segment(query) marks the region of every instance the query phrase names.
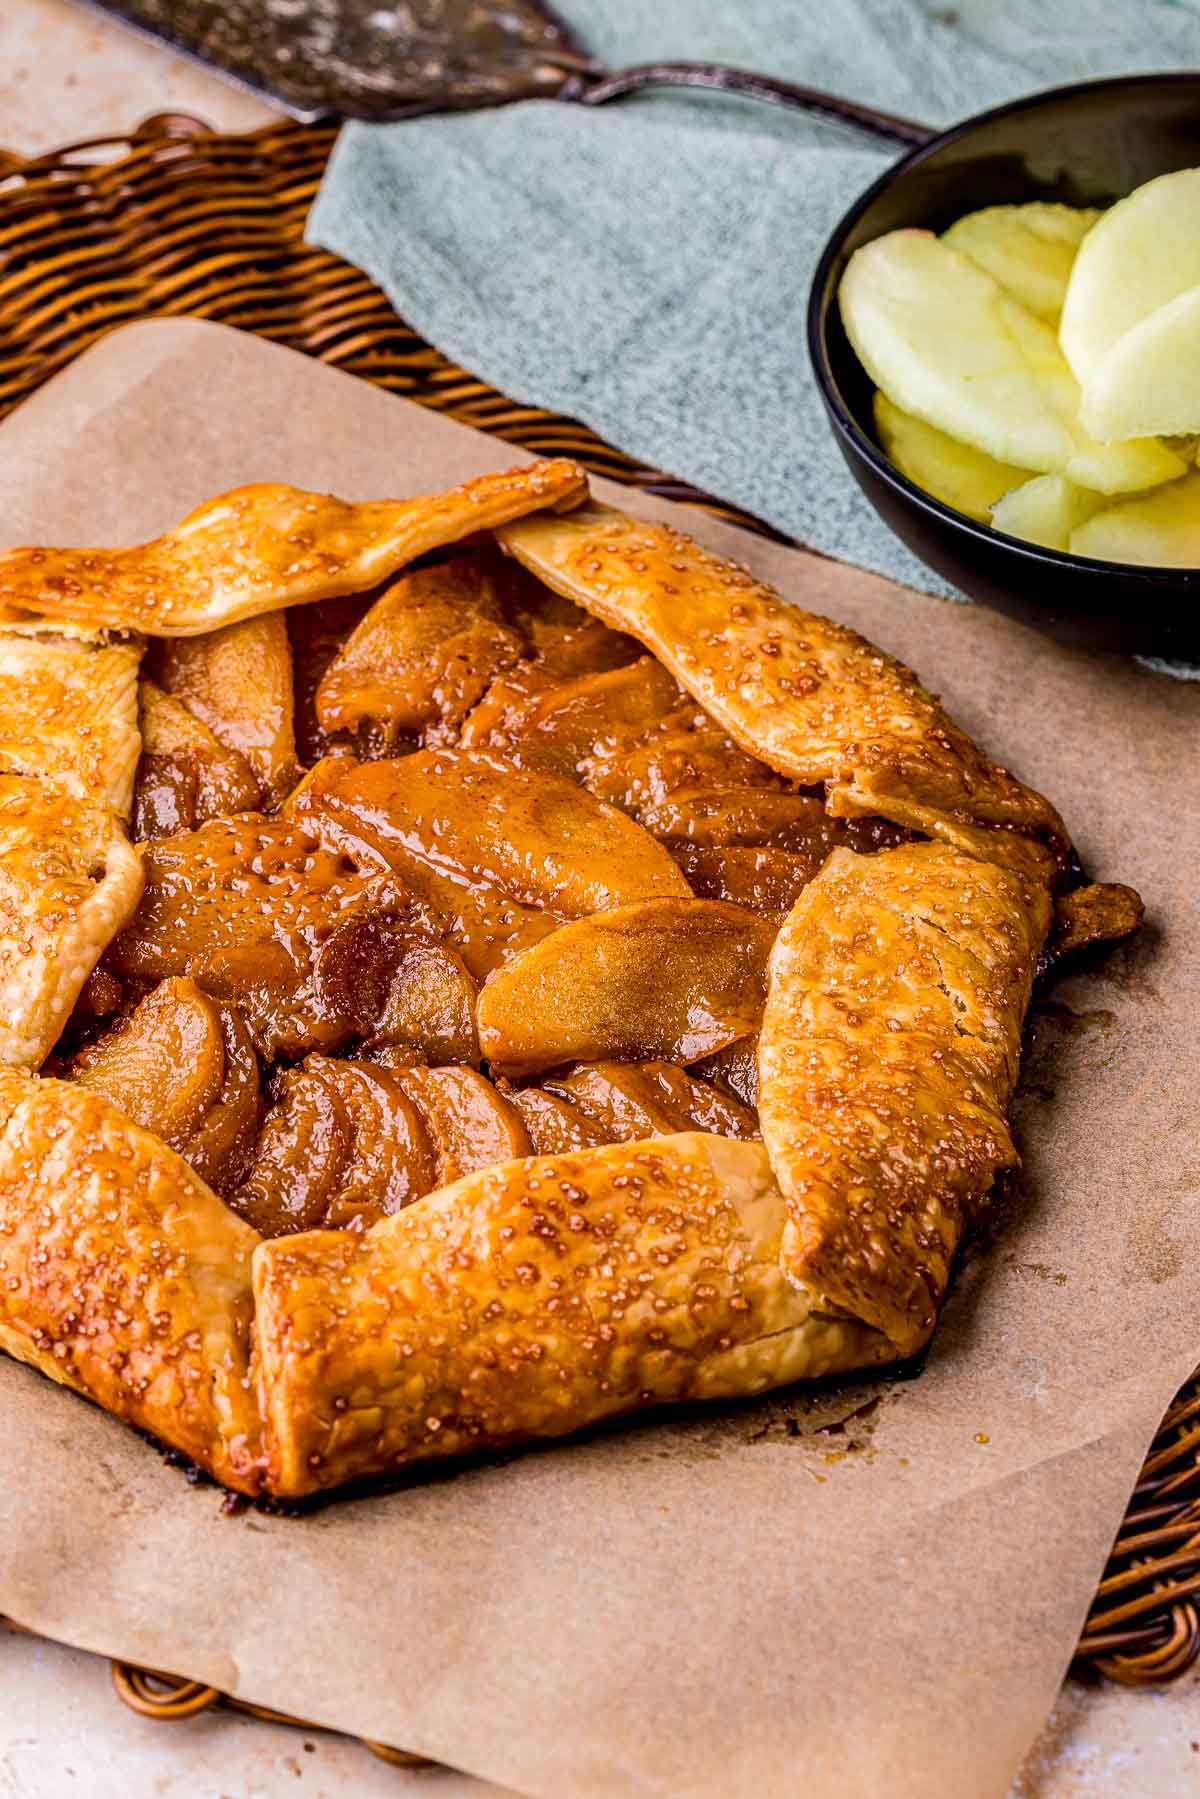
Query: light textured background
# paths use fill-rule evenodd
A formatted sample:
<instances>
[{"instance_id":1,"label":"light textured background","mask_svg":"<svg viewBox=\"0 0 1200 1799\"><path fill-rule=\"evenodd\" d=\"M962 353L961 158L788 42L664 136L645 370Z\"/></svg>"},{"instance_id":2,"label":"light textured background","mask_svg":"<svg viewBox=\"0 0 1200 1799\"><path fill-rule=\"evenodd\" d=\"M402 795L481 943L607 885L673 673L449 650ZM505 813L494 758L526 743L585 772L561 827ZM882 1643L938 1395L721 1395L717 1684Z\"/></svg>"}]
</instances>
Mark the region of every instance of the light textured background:
<instances>
[{"instance_id":1,"label":"light textured background","mask_svg":"<svg viewBox=\"0 0 1200 1799\"><path fill-rule=\"evenodd\" d=\"M305 1733L220 1714L172 1727L142 1721L126 1711L112 1693L107 1664L94 1657L0 1630L0 1799L142 1799L271 1799L287 1794L319 1799L352 1793L358 1799L397 1799L412 1793L428 1799L479 1799L501 1791L450 1773L406 1773L375 1761L362 1747L319 1732ZM0 10L0 146L31 154L70 139L123 130L152 111L189 110L228 130L249 129L272 116L262 104L134 37L69 0L3 0ZM1200 1790L1200 1675L1161 1692L1132 1692L1069 1681L1012 1799L1195 1799Z\"/></svg>"}]
</instances>

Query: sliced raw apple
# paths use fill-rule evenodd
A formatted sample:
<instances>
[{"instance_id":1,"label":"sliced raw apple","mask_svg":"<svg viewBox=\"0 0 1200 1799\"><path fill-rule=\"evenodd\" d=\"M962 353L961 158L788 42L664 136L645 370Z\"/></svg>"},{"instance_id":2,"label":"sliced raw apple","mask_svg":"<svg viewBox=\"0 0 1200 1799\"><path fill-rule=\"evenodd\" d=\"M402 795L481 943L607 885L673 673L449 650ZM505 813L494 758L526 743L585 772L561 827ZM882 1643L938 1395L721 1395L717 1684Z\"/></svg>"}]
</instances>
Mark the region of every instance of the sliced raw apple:
<instances>
[{"instance_id":1,"label":"sliced raw apple","mask_svg":"<svg viewBox=\"0 0 1200 1799\"><path fill-rule=\"evenodd\" d=\"M1088 381L1083 395L1082 416L1089 430L1100 440L1142 437L1152 433L1185 434L1200 430L1200 288L1197 284L1149 314L1119 339ZM1200 237L1200 216L1194 228Z\"/></svg>"},{"instance_id":2,"label":"sliced raw apple","mask_svg":"<svg viewBox=\"0 0 1200 1799\"><path fill-rule=\"evenodd\" d=\"M1014 304L1006 315L1009 329L1022 349L1047 401L1054 407L1071 436L1071 452L1060 471L1078 487L1091 488L1102 494L1137 492L1179 477L1186 469L1186 459L1155 437L1141 437L1125 442L1101 442L1087 432L1081 418L1082 397L1078 385L1054 335L1041 321Z\"/></svg>"},{"instance_id":3,"label":"sliced raw apple","mask_svg":"<svg viewBox=\"0 0 1200 1799\"><path fill-rule=\"evenodd\" d=\"M1200 283L1200 169L1189 169L1161 176L1147 183L1108 210L1083 240L1071 272L1061 316L1060 341L1066 357L1081 385L1088 386L1117 342L1146 316Z\"/></svg>"},{"instance_id":4,"label":"sliced raw apple","mask_svg":"<svg viewBox=\"0 0 1200 1799\"><path fill-rule=\"evenodd\" d=\"M1081 241L1100 216L1098 208L1078 208L1056 203L1034 202L1017 205L1002 205L979 210L961 217L942 236L943 242L969 258L992 276L1015 300L1052 325L1059 317L1072 266Z\"/></svg>"},{"instance_id":5,"label":"sliced raw apple","mask_svg":"<svg viewBox=\"0 0 1200 1799\"><path fill-rule=\"evenodd\" d=\"M569 923L495 972L481 989L476 1016L484 1059L502 1074L518 1079L569 1062L653 1057L687 1064L757 1029L763 1005L766 960L776 933L774 925L738 906L719 901L663 899L620 907Z\"/></svg>"},{"instance_id":6,"label":"sliced raw apple","mask_svg":"<svg viewBox=\"0 0 1200 1799\"><path fill-rule=\"evenodd\" d=\"M873 407L880 445L892 463L916 485L935 498L985 524L988 520L990 506L1004 493L1030 478L1031 471L999 460L958 440L895 406L882 391L877 391Z\"/></svg>"},{"instance_id":7,"label":"sliced raw apple","mask_svg":"<svg viewBox=\"0 0 1200 1799\"><path fill-rule=\"evenodd\" d=\"M1149 565L1200 568L1200 474L1192 474L1151 494L1103 509L1072 532L1069 547L1074 554L1112 561Z\"/></svg>"},{"instance_id":8,"label":"sliced raw apple","mask_svg":"<svg viewBox=\"0 0 1200 1799\"><path fill-rule=\"evenodd\" d=\"M991 521L996 529L1036 545L1060 551L1067 551L1072 533L1105 503L1104 497L1089 490L1077 487L1063 476L1043 475L1032 479L1003 496L991 510Z\"/></svg>"},{"instance_id":9,"label":"sliced raw apple","mask_svg":"<svg viewBox=\"0 0 1200 1799\"><path fill-rule=\"evenodd\" d=\"M1155 439L1105 446L1088 437L1079 420L1079 388L1049 326L1011 298L988 273L926 231L901 229L857 250L843 278L839 298L847 333L866 370L895 406L993 458L1036 472L1059 473L1105 493L1138 491L1182 474L1184 462Z\"/></svg>"},{"instance_id":10,"label":"sliced raw apple","mask_svg":"<svg viewBox=\"0 0 1200 1799\"><path fill-rule=\"evenodd\" d=\"M1027 339L1042 333L1053 349L1053 333L1008 297L991 275L925 230L896 230L859 249L851 259L841 283L839 301L847 334L866 370L897 407L987 454L1024 468L1050 472L1063 468L1073 449L1071 435L1031 365ZM1021 325L1035 329L1013 333L1013 314Z\"/></svg>"}]
</instances>

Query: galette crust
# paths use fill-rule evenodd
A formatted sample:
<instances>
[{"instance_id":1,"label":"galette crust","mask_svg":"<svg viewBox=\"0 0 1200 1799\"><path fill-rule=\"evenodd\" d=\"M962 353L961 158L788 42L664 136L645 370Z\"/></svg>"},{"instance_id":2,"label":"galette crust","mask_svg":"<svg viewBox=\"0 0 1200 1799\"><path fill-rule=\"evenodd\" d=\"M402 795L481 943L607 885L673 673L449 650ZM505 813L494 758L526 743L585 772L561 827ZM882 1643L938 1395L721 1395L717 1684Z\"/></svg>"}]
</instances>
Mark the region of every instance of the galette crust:
<instances>
[{"instance_id":1,"label":"galette crust","mask_svg":"<svg viewBox=\"0 0 1200 1799\"><path fill-rule=\"evenodd\" d=\"M65 632L41 624L37 632L0 629L0 770L33 778L85 800L106 806L123 819L128 820L141 741L138 720L138 673L143 647L139 640L110 640L105 632Z\"/></svg>"},{"instance_id":2,"label":"galette crust","mask_svg":"<svg viewBox=\"0 0 1200 1799\"><path fill-rule=\"evenodd\" d=\"M0 557L0 667L30 668L63 702L52 720L23 691L0 694L0 1061L36 1067L56 1042L89 968L137 907L143 874L124 832L137 753L137 641L112 642L112 629L189 637L305 602L364 592L415 557L486 529L550 587L642 643L743 750L822 798L830 815L882 819L929 839L864 855L836 849L779 928L747 912L747 1010L701 1021L710 1034L676 1033L670 1067L701 1054L757 1106L763 1143L697 1131L513 1159L466 1175L360 1231L322 1229L263 1239L164 1143L88 1085L0 1069L0 1347L172 1445L235 1489L297 1496L414 1462L562 1434L643 1405L757 1393L777 1384L896 1360L928 1341L962 1232L1016 1155L1005 1117L1018 1066L1021 1026L1069 840L1053 807L977 750L910 671L847 629L800 610L674 531L595 506L558 517L587 493L577 465L554 461L482 478L439 496L355 505L266 483L209 501L166 537L131 551L17 550ZM293 791L280 818L211 823L218 885L244 839L253 884L348 846L376 873L346 873L341 885L391 882L391 850L376 816L467 833L514 890L564 921L481 1005L483 1027L518 977L540 976L608 906L739 914L736 904L698 899L660 842L563 775L534 779L464 747L420 750L397 766L328 757ZM205 727L147 683L147 726L164 754L203 753L229 791L238 786ZM188 978L169 905L159 943L142 908L138 966L111 961L117 975ZM1071 942L1102 912L1110 935L1137 912L1133 895L1114 910L1092 892ZM185 916L193 930L225 903L196 877ZM159 888L175 853L168 839L145 850ZM409 805L380 793L404 767ZM436 802L452 786L460 799L456 825ZM767 1004L753 1054L765 966ZM550 1089L520 1095L548 1110Z\"/></svg>"},{"instance_id":3,"label":"galette crust","mask_svg":"<svg viewBox=\"0 0 1200 1799\"><path fill-rule=\"evenodd\" d=\"M608 624L639 639L745 750L803 785L826 784L828 811L838 816L880 815L900 825L956 844L968 853L1051 872L1067 841L1064 825L1047 801L981 753L907 668L847 627L783 602L776 592L668 526L639 520L593 503L569 515L526 518L496 531L500 542L543 581Z\"/></svg>"},{"instance_id":4,"label":"galette crust","mask_svg":"<svg viewBox=\"0 0 1200 1799\"><path fill-rule=\"evenodd\" d=\"M1017 1075L1021 1028L1051 910L1048 890L1023 872L975 860L946 845L928 843L861 856L837 849L797 902L775 941L758 1053L758 1101L761 1129L791 1215L782 1250L786 1268L820 1307L853 1316L886 1333L902 1356L918 1350L932 1331L958 1242L1001 1171L1017 1163L1005 1115Z\"/></svg>"},{"instance_id":5,"label":"galette crust","mask_svg":"<svg viewBox=\"0 0 1200 1799\"><path fill-rule=\"evenodd\" d=\"M761 1144L690 1134L507 1163L466 1177L355 1237L324 1231L263 1241L254 1263L259 1382L267 1431L270 1490L296 1495L402 1464L563 1434L642 1405L753 1394L780 1384L888 1359L895 1353L884 1337L852 1320L822 1317L781 1269L780 1246L787 1213Z\"/></svg>"},{"instance_id":6,"label":"galette crust","mask_svg":"<svg viewBox=\"0 0 1200 1799\"><path fill-rule=\"evenodd\" d=\"M16 1357L180 1450L230 1486L255 1491L260 1483L261 1427L250 1373L251 1258L259 1238L157 1137L135 1124L98 1093L61 1081L0 1069L0 1346Z\"/></svg>"},{"instance_id":7,"label":"galette crust","mask_svg":"<svg viewBox=\"0 0 1200 1799\"><path fill-rule=\"evenodd\" d=\"M137 692L141 642L108 642L102 633L39 627L38 631L0 630L0 1064L37 1068L56 1042L84 983L109 941L133 914L142 890L141 865L125 833L140 745Z\"/></svg>"},{"instance_id":8,"label":"galette crust","mask_svg":"<svg viewBox=\"0 0 1200 1799\"><path fill-rule=\"evenodd\" d=\"M475 479L442 493L410 499L352 503L279 484L263 483L235 489L198 507L171 532L146 544L123 550L19 548L0 556L0 604L46 616L169 636L188 636L287 607L368 590L419 556L481 530L489 530L538 507L573 505L586 495L586 477L576 463L562 460L539 462Z\"/></svg>"}]
</instances>

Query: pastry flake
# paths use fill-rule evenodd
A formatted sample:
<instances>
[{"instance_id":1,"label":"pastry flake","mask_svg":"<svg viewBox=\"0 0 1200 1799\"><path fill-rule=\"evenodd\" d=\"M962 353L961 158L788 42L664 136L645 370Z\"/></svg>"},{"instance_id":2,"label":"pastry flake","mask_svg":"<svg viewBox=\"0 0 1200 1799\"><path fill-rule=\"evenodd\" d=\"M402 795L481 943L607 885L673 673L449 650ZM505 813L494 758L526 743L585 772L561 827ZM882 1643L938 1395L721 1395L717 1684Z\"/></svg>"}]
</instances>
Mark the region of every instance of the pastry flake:
<instances>
[{"instance_id":1,"label":"pastry flake","mask_svg":"<svg viewBox=\"0 0 1200 1799\"><path fill-rule=\"evenodd\" d=\"M0 1342L8 1352L188 1455L227 1485L252 1493L261 1486L261 1424L249 1375L252 1310L249 1272L258 1234L237 1218L173 1151L100 1095L70 1083L0 1069Z\"/></svg>"}]
</instances>

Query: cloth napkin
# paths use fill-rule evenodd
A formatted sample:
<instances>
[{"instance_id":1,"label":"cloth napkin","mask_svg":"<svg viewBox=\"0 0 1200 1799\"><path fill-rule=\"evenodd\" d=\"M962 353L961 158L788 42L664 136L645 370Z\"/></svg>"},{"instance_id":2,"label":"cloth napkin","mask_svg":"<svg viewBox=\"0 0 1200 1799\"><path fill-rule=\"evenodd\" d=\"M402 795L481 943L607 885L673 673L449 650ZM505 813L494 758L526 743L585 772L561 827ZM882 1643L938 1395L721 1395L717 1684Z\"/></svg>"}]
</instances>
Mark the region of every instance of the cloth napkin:
<instances>
[{"instance_id":1,"label":"cloth napkin","mask_svg":"<svg viewBox=\"0 0 1200 1799\"><path fill-rule=\"evenodd\" d=\"M744 507L806 545L937 593L951 591L893 537L858 492L829 435L804 345L805 306L811 275L827 236L848 205L900 152L863 131L727 96L658 91L600 109L537 100L488 111L344 128L308 223L309 240L362 267L387 293L401 316L443 352L515 399L577 417L627 453ZM559 0L558 11L607 67L666 57L723 61L788 77L939 126L1019 94L1083 78L1200 64L1200 0L1004 0L828 0L822 5L770 0Z\"/></svg>"}]
</instances>

